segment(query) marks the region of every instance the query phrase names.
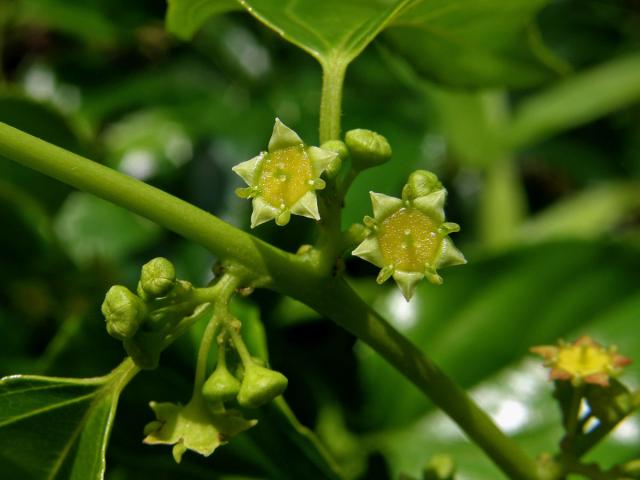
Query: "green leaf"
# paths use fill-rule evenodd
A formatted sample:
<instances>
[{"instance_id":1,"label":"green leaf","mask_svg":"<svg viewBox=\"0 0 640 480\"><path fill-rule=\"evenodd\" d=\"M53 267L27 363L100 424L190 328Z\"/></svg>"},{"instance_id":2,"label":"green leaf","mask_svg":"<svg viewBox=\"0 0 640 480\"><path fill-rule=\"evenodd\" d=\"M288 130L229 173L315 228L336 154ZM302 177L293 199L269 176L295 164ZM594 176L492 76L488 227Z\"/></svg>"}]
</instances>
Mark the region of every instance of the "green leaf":
<instances>
[{"instance_id":1,"label":"green leaf","mask_svg":"<svg viewBox=\"0 0 640 480\"><path fill-rule=\"evenodd\" d=\"M640 55L636 54L616 59L587 71L579 73L527 99L519 106L514 115L509 134L511 144L520 148L566 130L589 122L640 100Z\"/></svg>"},{"instance_id":2,"label":"green leaf","mask_svg":"<svg viewBox=\"0 0 640 480\"><path fill-rule=\"evenodd\" d=\"M278 33L284 38L306 51L324 65L330 65L335 62L345 65L358 56L362 51L391 20L408 4L410 0L326 0L321 2L314 0L238 0L246 9L259 20Z\"/></svg>"},{"instance_id":3,"label":"green leaf","mask_svg":"<svg viewBox=\"0 0 640 480\"><path fill-rule=\"evenodd\" d=\"M126 360L109 375L91 379L78 379L17 375L3 378L0 382L0 468L6 478L84 480L103 479L105 470L105 453L120 393L129 380L137 373L137 369L130 360Z\"/></svg>"},{"instance_id":4,"label":"green leaf","mask_svg":"<svg viewBox=\"0 0 640 480\"><path fill-rule=\"evenodd\" d=\"M240 9L240 6L236 0L168 0L168 8L165 21L167 30L182 39L187 40L191 39L204 24L208 20L213 16L235 10Z\"/></svg>"},{"instance_id":5,"label":"green leaf","mask_svg":"<svg viewBox=\"0 0 640 480\"><path fill-rule=\"evenodd\" d=\"M384 35L392 49L408 59L423 76L438 82L459 87L509 86L520 87L536 84L550 78L553 74L552 67L544 64L539 57L550 54L545 51L538 56L533 52L534 48L543 49L531 25L533 17L549 0L506 0L502 1L488 0L425 0L415 2L398 17L387 30Z\"/></svg>"},{"instance_id":6,"label":"green leaf","mask_svg":"<svg viewBox=\"0 0 640 480\"><path fill-rule=\"evenodd\" d=\"M524 243L534 243L565 238L578 238L585 239L596 238L611 231L640 209L639 185L635 183L620 182L599 185L585 190L558 202L545 209L524 223L516 234L518 241Z\"/></svg>"},{"instance_id":7,"label":"green leaf","mask_svg":"<svg viewBox=\"0 0 640 480\"><path fill-rule=\"evenodd\" d=\"M506 153L503 144L502 136L504 125L507 120L507 99L504 91L487 91L471 92L441 88L424 81L424 90L437 109L437 115L442 125L443 133L446 137L452 154L458 163L474 168L485 168L492 163L503 159Z\"/></svg>"},{"instance_id":8,"label":"green leaf","mask_svg":"<svg viewBox=\"0 0 640 480\"><path fill-rule=\"evenodd\" d=\"M154 224L106 201L85 193L73 193L68 198L56 218L55 229L65 249L72 259L81 265L87 264L99 257L110 259L120 259L148 245L160 235L160 229Z\"/></svg>"},{"instance_id":9,"label":"green leaf","mask_svg":"<svg viewBox=\"0 0 640 480\"><path fill-rule=\"evenodd\" d=\"M117 25L105 16L99 9L92 5L87 5L83 2L70 2L58 0L30 0L21 3L21 10L19 10L19 18L22 22L41 24L56 30L76 36L85 41L92 42L112 43L116 41L119 33Z\"/></svg>"}]
</instances>

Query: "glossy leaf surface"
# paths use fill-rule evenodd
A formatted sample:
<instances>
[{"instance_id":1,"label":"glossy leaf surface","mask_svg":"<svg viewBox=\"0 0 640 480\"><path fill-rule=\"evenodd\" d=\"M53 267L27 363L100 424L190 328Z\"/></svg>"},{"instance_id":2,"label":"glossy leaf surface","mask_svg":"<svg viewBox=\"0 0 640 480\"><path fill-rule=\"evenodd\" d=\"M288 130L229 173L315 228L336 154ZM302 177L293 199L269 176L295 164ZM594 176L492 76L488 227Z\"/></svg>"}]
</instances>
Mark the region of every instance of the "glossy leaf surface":
<instances>
[{"instance_id":1,"label":"glossy leaf surface","mask_svg":"<svg viewBox=\"0 0 640 480\"><path fill-rule=\"evenodd\" d=\"M384 35L394 51L407 58L422 75L440 83L461 87L501 86L506 85L518 87L535 84L550 78L554 70L542 61L535 51L545 49L532 26L534 16L549 0L477 1L471 0L414 1L393 23Z\"/></svg>"},{"instance_id":2,"label":"glossy leaf surface","mask_svg":"<svg viewBox=\"0 0 640 480\"><path fill-rule=\"evenodd\" d=\"M134 372L135 368L131 363L125 362L109 376L92 379L76 379L17 375L0 380L0 465L3 473L7 478L96 480L105 477L105 454L119 396L122 388Z\"/></svg>"}]
</instances>

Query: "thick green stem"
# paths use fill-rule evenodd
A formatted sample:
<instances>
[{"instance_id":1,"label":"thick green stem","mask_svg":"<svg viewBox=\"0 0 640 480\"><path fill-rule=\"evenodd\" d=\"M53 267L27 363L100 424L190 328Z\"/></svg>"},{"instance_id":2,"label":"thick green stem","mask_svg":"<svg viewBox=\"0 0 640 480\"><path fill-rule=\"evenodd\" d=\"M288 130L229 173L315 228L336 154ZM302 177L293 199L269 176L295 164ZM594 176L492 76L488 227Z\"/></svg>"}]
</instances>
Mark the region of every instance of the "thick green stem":
<instances>
[{"instance_id":1,"label":"thick green stem","mask_svg":"<svg viewBox=\"0 0 640 480\"><path fill-rule=\"evenodd\" d=\"M252 271L258 276L278 275L290 269L299 270L301 274L308 267L300 258L276 248L230 225L205 211L149 185L63 149L0 122L0 156L15 161L84 191L89 192L147 218L207 248L222 258L233 259L245 265L250 265Z\"/></svg>"},{"instance_id":2,"label":"thick green stem","mask_svg":"<svg viewBox=\"0 0 640 480\"><path fill-rule=\"evenodd\" d=\"M327 141L339 139L341 131L341 112L343 84L347 63L339 59L335 59L331 58L322 63L323 74L320 113L320 127L319 136L321 144Z\"/></svg>"},{"instance_id":3,"label":"thick green stem","mask_svg":"<svg viewBox=\"0 0 640 480\"><path fill-rule=\"evenodd\" d=\"M537 479L535 462L497 428L488 416L417 348L371 309L341 278L323 275L301 256L289 254L269 245L201 210L157 189L24 133L0 122L0 155L23 164L78 188L85 190L146 217L207 248L222 258L235 260L271 280L264 285L304 302L353 333L385 358L418 387L452 418L488 455L511 479Z\"/></svg>"},{"instance_id":4,"label":"thick green stem","mask_svg":"<svg viewBox=\"0 0 640 480\"><path fill-rule=\"evenodd\" d=\"M473 442L479 445L492 460L512 479L534 480L538 478L537 465L516 443L505 435L493 422L484 411L480 409L470 397L454 383L429 359L414 345L377 314L343 281L339 279L332 279L319 284L306 295L300 292L298 297L351 332L374 349L426 394L431 400L457 423Z\"/></svg>"},{"instance_id":5,"label":"thick green stem","mask_svg":"<svg viewBox=\"0 0 640 480\"><path fill-rule=\"evenodd\" d=\"M130 381L141 371L135 364L131 358L128 357L111 372L107 376L110 380L107 384L107 388L111 389L119 395Z\"/></svg>"}]
</instances>

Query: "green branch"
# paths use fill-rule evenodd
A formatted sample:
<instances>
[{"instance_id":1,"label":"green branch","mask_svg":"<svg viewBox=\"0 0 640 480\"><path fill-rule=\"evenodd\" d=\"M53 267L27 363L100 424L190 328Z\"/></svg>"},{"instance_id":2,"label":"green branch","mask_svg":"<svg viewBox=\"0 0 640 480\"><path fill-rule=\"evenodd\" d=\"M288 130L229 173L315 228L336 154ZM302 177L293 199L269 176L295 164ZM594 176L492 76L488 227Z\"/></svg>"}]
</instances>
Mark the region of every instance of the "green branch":
<instances>
[{"instance_id":1,"label":"green branch","mask_svg":"<svg viewBox=\"0 0 640 480\"><path fill-rule=\"evenodd\" d=\"M0 156L10 159L74 187L91 193L144 217L205 247L221 258L232 259L249 266L256 275L270 277L274 282L282 274L290 274L290 268L302 275L308 268L300 258L276 248L198 208L165 192L114 170L58 147L0 122Z\"/></svg>"},{"instance_id":2,"label":"green branch","mask_svg":"<svg viewBox=\"0 0 640 480\"><path fill-rule=\"evenodd\" d=\"M323 74L320 111L320 123L319 134L320 144L332 140L340 139L341 127L341 114L342 94L344 78L348 63L338 58L335 59L331 58L322 63Z\"/></svg>"},{"instance_id":3,"label":"green branch","mask_svg":"<svg viewBox=\"0 0 640 480\"><path fill-rule=\"evenodd\" d=\"M327 279L308 290L307 296L298 291L298 298L334 321L366 343L384 358L423 392L441 409L458 424L461 428L511 479L533 480L538 478L536 463L511 439L502 432L482 409L423 353L412 343L375 312L343 281L336 279Z\"/></svg>"},{"instance_id":4,"label":"green branch","mask_svg":"<svg viewBox=\"0 0 640 480\"><path fill-rule=\"evenodd\" d=\"M222 221L214 216L162 191L22 132L0 122L0 156L13 160L73 186L101 197L149 219L207 248L223 259L232 259L250 268L253 272L270 280L263 285L300 300L336 322L368 344L418 387L465 431L510 478L528 480L537 478L535 462L522 451L515 442L506 437L477 405L414 345L376 313L341 279L321 275L312 263L299 256L284 252Z\"/></svg>"}]
</instances>

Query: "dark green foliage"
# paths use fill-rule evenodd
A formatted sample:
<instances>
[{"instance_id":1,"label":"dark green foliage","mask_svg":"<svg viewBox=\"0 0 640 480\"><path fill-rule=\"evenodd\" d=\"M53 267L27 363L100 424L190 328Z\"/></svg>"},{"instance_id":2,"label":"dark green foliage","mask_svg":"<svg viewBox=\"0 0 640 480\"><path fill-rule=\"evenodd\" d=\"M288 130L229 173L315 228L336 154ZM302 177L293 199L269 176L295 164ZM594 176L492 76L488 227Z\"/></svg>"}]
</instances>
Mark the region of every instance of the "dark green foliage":
<instances>
[{"instance_id":1,"label":"dark green foliage","mask_svg":"<svg viewBox=\"0 0 640 480\"><path fill-rule=\"evenodd\" d=\"M635 360L622 379L636 386L640 375L640 121L640 11L637 2L581 0L545 1L307 1L245 0L261 23L230 1L170 1L166 32L163 2L22 0L0 7L0 120L58 145L145 180L238 225L249 227L249 207L232 195L241 182L229 169L265 148L275 115L316 145L321 70L305 51L327 66L350 63L344 92L343 129L368 128L385 136L394 151L391 160L358 176L345 201L344 228L370 213L369 190L397 196L410 172L420 168L435 171L449 190L447 217L463 226L457 238L470 264L444 273L443 286L421 285L408 305L394 287L376 287L372 268L357 259L347 259L344 271L359 293L500 419L531 455L555 451L562 434L560 415L542 367L528 356L528 347L588 334ZM104 376L88 383L66 379L108 373L124 356L121 344L107 335L99 310L109 285L122 284L134 290L142 265L157 256L172 258L178 276L203 287L212 277L213 255L126 211L0 158L0 374L58 375L66 378L15 377L0 383L0 478L98 479L103 471L102 457L119 392ZM229 477L291 479L418 477L433 455L448 453L466 478L500 479L499 471L406 381L365 345L302 305L272 292L260 291L234 304L250 353L290 379L285 397L255 411L258 424L206 459L188 452L177 467L164 447L142 446L143 426L153 419L147 401L188 402L194 359L204 325L199 324L163 353L159 369L142 374L123 393L107 455L107 479L204 479ZM606 466L640 457L638 414L586 458ZM293 218L285 231L266 224L253 233L291 252L313 240L308 220ZM157 295L165 290L162 281L144 288ZM155 342L152 331L129 348ZM597 392L590 393L593 404L600 408Z\"/></svg>"}]
</instances>

